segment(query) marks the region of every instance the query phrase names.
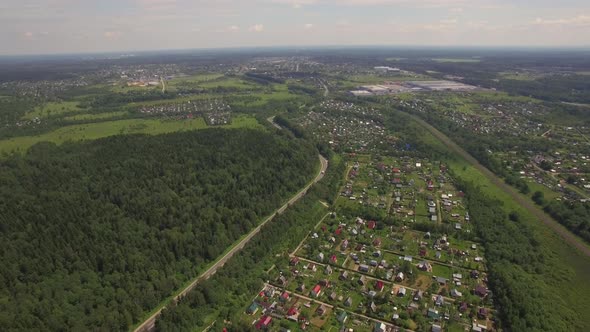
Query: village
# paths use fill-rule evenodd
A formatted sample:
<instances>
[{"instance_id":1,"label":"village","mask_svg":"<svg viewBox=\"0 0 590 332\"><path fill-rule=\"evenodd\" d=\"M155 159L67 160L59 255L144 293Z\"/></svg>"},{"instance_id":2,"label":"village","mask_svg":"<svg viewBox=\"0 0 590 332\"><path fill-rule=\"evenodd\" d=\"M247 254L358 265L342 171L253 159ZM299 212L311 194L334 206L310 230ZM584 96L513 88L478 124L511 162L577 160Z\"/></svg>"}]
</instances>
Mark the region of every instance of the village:
<instances>
[{"instance_id":1,"label":"village","mask_svg":"<svg viewBox=\"0 0 590 332\"><path fill-rule=\"evenodd\" d=\"M527 142L532 148L523 150L517 146L500 146L493 150L488 150L489 154L502 163L508 172L526 181L532 189L541 190L553 199L575 201L586 203L590 197L590 183L587 175L590 171L588 149L590 145L590 129L583 123L569 125L563 124L548 124L545 120L550 111L546 106L535 101L516 98L471 94L460 95L452 97L444 94L431 93L423 95L415 94L410 100L402 96L390 98L389 103L397 107L401 107L419 114L434 114L474 134L487 135L496 135L500 137L512 137L521 142ZM497 151L500 147L503 151Z\"/></svg>"},{"instance_id":2,"label":"village","mask_svg":"<svg viewBox=\"0 0 590 332\"><path fill-rule=\"evenodd\" d=\"M245 311L243 318L261 330L278 331L317 330L334 331L491 331L495 329L492 295L487 286L487 274L484 252L472 230L469 214L462 204L463 193L455 188L443 164L416 158L379 158L370 155L350 154L346 182L335 205L335 209L321 220L294 252L280 258L268 274L268 282ZM368 214L375 215L374 219L364 218Z\"/></svg>"},{"instance_id":3,"label":"village","mask_svg":"<svg viewBox=\"0 0 590 332\"><path fill-rule=\"evenodd\" d=\"M138 112L145 115L177 119L191 119L198 116L202 116L207 124L211 126L220 125L225 125L231 123L231 106L222 100L218 99L204 100L189 100L185 102L173 103L168 103L142 106L137 109Z\"/></svg>"}]
</instances>

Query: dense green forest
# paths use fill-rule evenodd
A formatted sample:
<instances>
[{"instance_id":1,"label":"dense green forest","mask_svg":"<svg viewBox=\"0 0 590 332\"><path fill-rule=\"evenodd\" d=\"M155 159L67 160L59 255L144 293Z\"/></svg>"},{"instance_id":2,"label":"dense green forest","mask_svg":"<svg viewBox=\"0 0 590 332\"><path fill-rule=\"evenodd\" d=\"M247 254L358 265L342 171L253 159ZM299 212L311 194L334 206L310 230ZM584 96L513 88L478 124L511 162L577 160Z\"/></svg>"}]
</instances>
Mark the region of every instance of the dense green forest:
<instances>
[{"instance_id":1,"label":"dense green forest","mask_svg":"<svg viewBox=\"0 0 590 332\"><path fill-rule=\"evenodd\" d=\"M0 326L5 330L126 330L191 277L197 275L199 268L213 259L311 179L317 168L317 152L311 144L288 135L249 130L208 129L203 131L177 133L158 136L117 136L84 143L69 143L59 146L49 143L36 144L24 155L15 154L0 162L0 259Z\"/></svg>"},{"instance_id":2,"label":"dense green forest","mask_svg":"<svg viewBox=\"0 0 590 332\"><path fill-rule=\"evenodd\" d=\"M219 322L226 320L236 323L226 327L230 331L241 332L254 330L253 326L243 324L240 320L236 318L252 300L251 294L258 292L268 278L265 272L277 259L276 255L283 254L281 259L288 260L288 252L294 248L327 211L317 200L321 199L330 202L334 199L346 169L345 164L338 159L333 158L323 180L312 188L305 197L264 227L258 235L239 253L227 262L225 266L207 281L201 283L177 304L167 307L157 321L156 326L158 331L191 331L200 330L212 323L215 318ZM216 331L222 328L217 325Z\"/></svg>"},{"instance_id":3,"label":"dense green forest","mask_svg":"<svg viewBox=\"0 0 590 332\"><path fill-rule=\"evenodd\" d=\"M519 219L516 213L506 214L501 203L488 196L483 189L471 183L459 182L458 187L467 193L467 206L476 224L477 233L485 246L487 263L489 271L489 285L498 309L501 327L510 331L573 331L579 329L575 313L547 280L559 281L570 280L572 272L557 263L554 256L542 243L530 227Z\"/></svg>"}]
</instances>

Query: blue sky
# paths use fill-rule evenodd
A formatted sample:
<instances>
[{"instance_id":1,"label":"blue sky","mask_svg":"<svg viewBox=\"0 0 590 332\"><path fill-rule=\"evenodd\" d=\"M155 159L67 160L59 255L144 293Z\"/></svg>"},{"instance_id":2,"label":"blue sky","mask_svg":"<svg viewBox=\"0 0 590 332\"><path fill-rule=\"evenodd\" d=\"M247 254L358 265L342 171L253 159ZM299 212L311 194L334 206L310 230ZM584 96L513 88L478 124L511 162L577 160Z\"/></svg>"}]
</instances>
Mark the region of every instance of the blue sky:
<instances>
[{"instance_id":1,"label":"blue sky","mask_svg":"<svg viewBox=\"0 0 590 332\"><path fill-rule=\"evenodd\" d=\"M0 0L0 54L31 54L120 51L257 46L369 45L554 46L590 46L590 0L322 0L50 0Z\"/></svg>"}]
</instances>

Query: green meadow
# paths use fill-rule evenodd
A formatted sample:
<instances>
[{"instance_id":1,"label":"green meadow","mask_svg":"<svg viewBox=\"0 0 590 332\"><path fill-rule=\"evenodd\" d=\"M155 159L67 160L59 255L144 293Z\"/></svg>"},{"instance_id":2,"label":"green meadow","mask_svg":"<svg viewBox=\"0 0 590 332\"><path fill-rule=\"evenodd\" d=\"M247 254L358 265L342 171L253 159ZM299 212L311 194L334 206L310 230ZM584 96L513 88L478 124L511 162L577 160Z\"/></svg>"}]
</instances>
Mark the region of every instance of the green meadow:
<instances>
[{"instance_id":1,"label":"green meadow","mask_svg":"<svg viewBox=\"0 0 590 332\"><path fill-rule=\"evenodd\" d=\"M36 117L42 118L50 116L55 115L66 113L78 112L82 110L79 106L79 102L73 101L63 101L61 102L50 102L40 106L35 107L33 111L28 113L23 116L23 120L24 119L30 120Z\"/></svg>"},{"instance_id":2,"label":"green meadow","mask_svg":"<svg viewBox=\"0 0 590 332\"><path fill-rule=\"evenodd\" d=\"M124 120L99 122L87 124L66 126L50 132L35 136L22 136L4 140L0 140L0 152L26 151L30 147L36 143L46 141L58 144L68 141L92 140L105 137L122 134L136 134L140 133L154 135L180 131L184 131L204 129L209 127L202 118L187 120L179 120L132 119ZM238 116L232 120L231 124L223 126L215 126L222 128L247 128L260 129L264 128L255 118L247 116Z\"/></svg>"}]
</instances>

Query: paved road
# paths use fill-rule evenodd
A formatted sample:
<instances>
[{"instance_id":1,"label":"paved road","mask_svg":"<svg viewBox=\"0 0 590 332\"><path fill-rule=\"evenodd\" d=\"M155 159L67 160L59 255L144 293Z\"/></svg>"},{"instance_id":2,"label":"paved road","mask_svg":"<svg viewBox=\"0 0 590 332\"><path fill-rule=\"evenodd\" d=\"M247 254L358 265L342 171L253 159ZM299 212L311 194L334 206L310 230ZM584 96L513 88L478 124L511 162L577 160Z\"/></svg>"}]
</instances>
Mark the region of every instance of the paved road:
<instances>
[{"instance_id":1,"label":"paved road","mask_svg":"<svg viewBox=\"0 0 590 332\"><path fill-rule=\"evenodd\" d=\"M241 240L228 252L223 256L207 270L200 275L189 285L174 297L172 301L176 302L191 291L198 283L209 278L213 275L235 254L244 248L244 247L255 235L259 233L262 227L272 220L273 220L277 213L280 214L284 212L288 207L296 202L305 195L309 188L322 179L328 166L328 162L321 154L319 157L321 165L320 170L314 180L307 185L296 194L286 203L275 211L272 216L269 217L254 229L245 237ZM162 308L149 317L148 319L135 329L135 332L147 332L155 330L155 321L160 314L163 308Z\"/></svg>"},{"instance_id":2,"label":"paved road","mask_svg":"<svg viewBox=\"0 0 590 332\"><path fill-rule=\"evenodd\" d=\"M507 184L495 174L482 165L473 157L444 134L423 120L416 116L408 114L448 147L460 155L481 172L494 184L501 189L520 205L528 211L556 233L566 242L586 255L590 257L590 247L574 234L572 233L548 215L528 199L520 195L514 188Z\"/></svg>"}]
</instances>

